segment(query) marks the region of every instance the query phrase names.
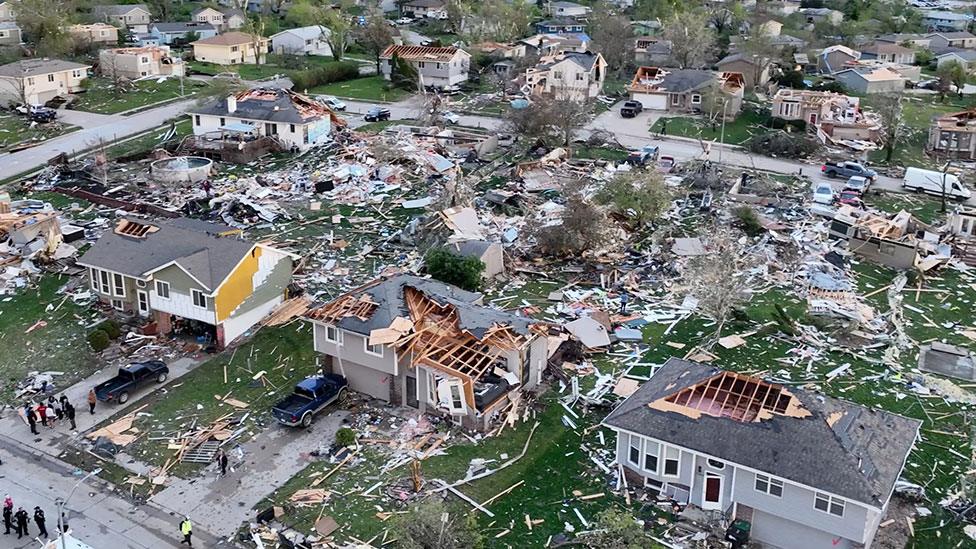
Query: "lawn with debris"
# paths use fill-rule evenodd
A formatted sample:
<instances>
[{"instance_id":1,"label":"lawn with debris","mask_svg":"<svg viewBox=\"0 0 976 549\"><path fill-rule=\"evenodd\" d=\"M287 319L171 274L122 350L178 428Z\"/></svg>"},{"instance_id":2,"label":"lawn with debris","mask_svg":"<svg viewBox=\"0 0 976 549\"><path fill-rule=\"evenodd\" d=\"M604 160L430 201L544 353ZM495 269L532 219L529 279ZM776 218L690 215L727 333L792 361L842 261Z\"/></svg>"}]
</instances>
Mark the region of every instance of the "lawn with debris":
<instances>
[{"instance_id":1,"label":"lawn with debris","mask_svg":"<svg viewBox=\"0 0 976 549\"><path fill-rule=\"evenodd\" d=\"M90 79L89 87L71 105L71 109L102 114L116 114L179 99L192 97L208 84L196 80L175 78L167 78L161 82L155 79L133 82L125 88L120 88L108 78L99 77Z\"/></svg>"}]
</instances>

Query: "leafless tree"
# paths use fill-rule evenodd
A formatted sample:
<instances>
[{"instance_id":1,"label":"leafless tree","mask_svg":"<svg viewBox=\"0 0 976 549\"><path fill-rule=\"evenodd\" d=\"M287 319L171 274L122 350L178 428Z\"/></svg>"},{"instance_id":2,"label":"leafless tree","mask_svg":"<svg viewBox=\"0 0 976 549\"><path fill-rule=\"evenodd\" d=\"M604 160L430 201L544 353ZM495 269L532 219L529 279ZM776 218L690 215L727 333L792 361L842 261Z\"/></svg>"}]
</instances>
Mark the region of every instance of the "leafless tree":
<instances>
[{"instance_id":1,"label":"leafless tree","mask_svg":"<svg viewBox=\"0 0 976 549\"><path fill-rule=\"evenodd\" d=\"M529 107L521 109L511 109L508 115L508 124L514 133L540 140L549 145L553 146L570 144L576 129L588 122L591 107L586 103L565 98L560 98L549 96L534 97Z\"/></svg>"},{"instance_id":2,"label":"leafless tree","mask_svg":"<svg viewBox=\"0 0 976 549\"><path fill-rule=\"evenodd\" d=\"M255 58L255 64L258 65L262 64L265 52L262 47L265 42L264 34L267 26L267 21L265 17L260 15L246 18L245 22L242 29L249 37L250 41L250 45L253 50ZM244 57L244 62L246 62L246 53Z\"/></svg>"},{"instance_id":3,"label":"leafless tree","mask_svg":"<svg viewBox=\"0 0 976 549\"><path fill-rule=\"evenodd\" d=\"M761 77L769 68L773 63L777 54L777 51L773 43L772 38L766 26L761 24L754 24L751 29L749 35L739 45L739 50L750 58L753 63L753 72L751 80L753 84L757 87L761 85Z\"/></svg>"},{"instance_id":4,"label":"leafless tree","mask_svg":"<svg viewBox=\"0 0 976 549\"><path fill-rule=\"evenodd\" d=\"M735 237L726 229L716 227L708 241L708 254L695 257L688 261L683 273L686 283L690 286L691 293L698 301L698 308L704 315L717 323L712 339L704 348L710 348L720 337L725 324L731 317L734 310L748 300L749 279L746 271L753 265L753 261L739 245Z\"/></svg>"},{"instance_id":5,"label":"leafless tree","mask_svg":"<svg viewBox=\"0 0 976 549\"><path fill-rule=\"evenodd\" d=\"M671 42L672 46L672 56L680 68L697 68L705 65L706 61L711 54L715 41L715 33L708 27L706 15L700 11L684 11L676 13L665 22L662 38Z\"/></svg>"},{"instance_id":6,"label":"leafless tree","mask_svg":"<svg viewBox=\"0 0 976 549\"><path fill-rule=\"evenodd\" d=\"M627 69L633 61L634 43L634 32L629 18L619 15L613 15L605 6L596 8L589 22L590 26L590 32L594 49L602 55L606 61L609 69L619 75Z\"/></svg>"},{"instance_id":7,"label":"leafless tree","mask_svg":"<svg viewBox=\"0 0 976 549\"><path fill-rule=\"evenodd\" d=\"M393 43L393 36L392 31L385 18L380 13L372 13L369 18L366 25L359 34L359 42L367 51L373 54L377 68L379 72L380 56L387 47Z\"/></svg>"},{"instance_id":8,"label":"leafless tree","mask_svg":"<svg viewBox=\"0 0 976 549\"><path fill-rule=\"evenodd\" d=\"M908 129L904 119L903 110L904 95L900 93L888 93L875 96L872 109L881 119L883 137L886 162L890 162L895 151Z\"/></svg>"}]
</instances>

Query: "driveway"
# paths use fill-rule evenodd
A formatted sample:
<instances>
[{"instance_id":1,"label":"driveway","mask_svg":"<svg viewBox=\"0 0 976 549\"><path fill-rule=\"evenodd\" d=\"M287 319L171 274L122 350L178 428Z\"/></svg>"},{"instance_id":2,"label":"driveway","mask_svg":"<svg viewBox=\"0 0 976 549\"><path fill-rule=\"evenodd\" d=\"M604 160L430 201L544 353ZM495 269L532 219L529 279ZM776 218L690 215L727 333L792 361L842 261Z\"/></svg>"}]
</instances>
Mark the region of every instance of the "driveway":
<instances>
[{"instance_id":1,"label":"driveway","mask_svg":"<svg viewBox=\"0 0 976 549\"><path fill-rule=\"evenodd\" d=\"M600 114L585 127L589 130L610 132L615 134L620 133L635 136L649 135L649 130L665 113L657 111L644 110L634 118L623 118L619 112L624 101L620 101L608 110Z\"/></svg>"},{"instance_id":2,"label":"driveway","mask_svg":"<svg viewBox=\"0 0 976 549\"><path fill-rule=\"evenodd\" d=\"M232 472L220 479L216 465L209 466L200 477L189 479L174 479L172 484L151 498L150 502L177 513L187 513L193 521L209 532L226 537L234 533L243 522L255 519L253 508L263 499L317 459L309 455L313 450L326 449L334 442L335 434L349 413L343 410L320 413L310 429L292 428L274 424L243 445L244 462L236 464L235 451L227 449Z\"/></svg>"}]
</instances>

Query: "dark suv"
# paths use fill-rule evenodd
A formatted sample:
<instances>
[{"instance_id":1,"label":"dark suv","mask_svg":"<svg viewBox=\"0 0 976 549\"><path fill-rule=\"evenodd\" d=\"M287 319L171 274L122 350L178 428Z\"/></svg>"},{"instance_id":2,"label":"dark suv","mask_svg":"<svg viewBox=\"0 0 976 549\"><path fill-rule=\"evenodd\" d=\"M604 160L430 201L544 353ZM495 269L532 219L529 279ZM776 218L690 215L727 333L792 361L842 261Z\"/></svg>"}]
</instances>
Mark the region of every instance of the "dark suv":
<instances>
[{"instance_id":1,"label":"dark suv","mask_svg":"<svg viewBox=\"0 0 976 549\"><path fill-rule=\"evenodd\" d=\"M620 109L620 113L622 117L627 118L632 118L636 116L643 111L643 106L641 102L632 100L630 101L625 101Z\"/></svg>"},{"instance_id":2,"label":"dark suv","mask_svg":"<svg viewBox=\"0 0 976 549\"><path fill-rule=\"evenodd\" d=\"M372 122L390 120L391 114L389 108L373 107L364 115L364 119L368 122Z\"/></svg>"}]
</instances>

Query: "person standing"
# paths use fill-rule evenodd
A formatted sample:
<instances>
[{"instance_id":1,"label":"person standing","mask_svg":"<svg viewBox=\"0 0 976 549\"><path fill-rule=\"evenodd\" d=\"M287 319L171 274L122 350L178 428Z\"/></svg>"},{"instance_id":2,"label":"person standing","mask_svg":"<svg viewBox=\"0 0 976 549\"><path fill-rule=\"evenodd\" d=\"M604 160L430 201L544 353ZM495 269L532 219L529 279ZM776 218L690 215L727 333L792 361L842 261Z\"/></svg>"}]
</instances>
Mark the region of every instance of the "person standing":
<instances>
[{"instance_id":1,"label":"person standing","mask_svg":"<svg viewBox=\"0 0 976 549\"><path fill-rule=\"evenodd\" d=\"M48 403L48 407L54 410L57 420L63 419L63 410L61 404L55 399L54 395L50 395Z\"/></svg>"},{"instance_id":2,"label":"person standing","mask_svg":"<svg viewBox=\"0 0 976 549\"><path fill-rule=\"evenodd\" d=\"M35 506L34 513L34 521L37 526L39 530L39 536L45 538L49 537L47 532L45 523L46 523L45 515L43 511L39 506Z\"/></svg>"},{"instance_id":3,"label":"person standing","mask_svg":"<svg viewBox=\"0 0 976 549\"><path fill-rule=\"evenodd\" d=\"M89 406L91 415L94 415L95 411L95 408L97 400L96 394L93 388L89 392L87 399Z\"/></svg>"},{"instance_id":4,"label":"person standing","mask_svg":"<svg viewBox=\"0 0 976 549\"><path fill-rule=\"evenodd\" d=\"M39 435L39 433L36 428L37 420L37 416L32 407L29 403L25 405L25 412L26 418L30 428L32 434Z\"/></svg>"},{"instance_id":5,"label":"person standing","mask_svg":"<svg viewBox=\"0 0 976 549\"><path fill-rule=\"evenodd\" d=\"M14 516L16 520L16 528L18 535L18 539L22 538L25 535L29 536L28 526L29 518L27 511L20 507L19 507L17 512Z\"/></svg>"},{"instance_id":6,"label":"person standing","mask_svg":"<svg viewBox=\"0 0 976 549\"><path fill-rule=\"evenodd\" d=\"M180 531L184 537L180 544L186 543L190 547L192 547L192 524L189 518L185 517L183 521L180 524Z\"/></svg>"},{"instance_id":7,"label":"person standing","mask_svg":"<svg viewBox=\"0 0 976 549\"><path fill-rule=\"evenodd\" d=\"M49 429L54 429L56 425L57 419L57 415L53 406L47 406L45 411L48 425Z\"/></svg>"},{"instance_id":8,"label":"person standing","mask_svg":"<svg viewBox=\"0 0 976 549\"><path fill-rule=\"evenodd\" d=\"M43 426L48 427L47 416L47 408L43 401L36 407L37 416L38 415L42 425Z\"/></svg>"},{"instance_id":9,"label":"person standing","mask_svg":"<svg viewBox=\"0 0 976 549\"><path fill-rule=\"evenodd\" d=\"M226 476L228 463L228 458L226 454L223 449L220 449L215 456L215 460L219 467L221 472L221 476Z\"/></svg>"},{"instance_id":10,"label":"person standing","mask_svg":"<svg viewBox=\"0 0 976 549\"><path fill-rule=\"evenodd\" d=\"M73 406L70 402L65 401L64 412L66 417L70 422L71 430L77 430L75 419L75 410Z\"/></svg>"},{"instance_id":11,"label":"person standing","mask_svg":"<svg viewBox=\"0 0 976 549\"><path fill-rule=\"evenodd\" d=\"M4 535L9 535L11 527L13 524L13 515L12 508L5 505L3 509L3 518L5 530Z\"/></svg>"}]
</instances>

